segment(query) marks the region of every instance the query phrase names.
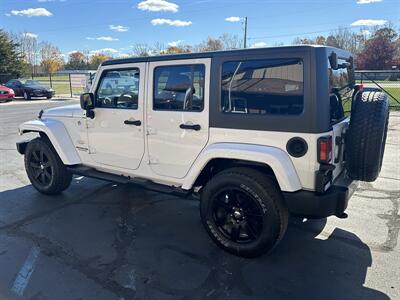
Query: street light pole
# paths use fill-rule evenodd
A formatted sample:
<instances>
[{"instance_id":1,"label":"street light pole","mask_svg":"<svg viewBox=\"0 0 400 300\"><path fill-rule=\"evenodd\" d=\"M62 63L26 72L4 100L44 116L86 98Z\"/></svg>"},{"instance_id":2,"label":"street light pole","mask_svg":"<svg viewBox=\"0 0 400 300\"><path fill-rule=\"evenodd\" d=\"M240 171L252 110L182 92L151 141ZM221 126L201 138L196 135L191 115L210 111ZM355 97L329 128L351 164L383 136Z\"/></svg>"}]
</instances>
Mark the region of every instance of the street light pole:
<instances>
[{"instance_id":1,"label":"street light pole","mask_svg":"<svg viewBox=\"0 0 400 300\"><path fill-rule=\"evenodd\" d=\"M248 47L247 46L247 17L244 17L244 48Z\"/></svg>"}]
</instances>

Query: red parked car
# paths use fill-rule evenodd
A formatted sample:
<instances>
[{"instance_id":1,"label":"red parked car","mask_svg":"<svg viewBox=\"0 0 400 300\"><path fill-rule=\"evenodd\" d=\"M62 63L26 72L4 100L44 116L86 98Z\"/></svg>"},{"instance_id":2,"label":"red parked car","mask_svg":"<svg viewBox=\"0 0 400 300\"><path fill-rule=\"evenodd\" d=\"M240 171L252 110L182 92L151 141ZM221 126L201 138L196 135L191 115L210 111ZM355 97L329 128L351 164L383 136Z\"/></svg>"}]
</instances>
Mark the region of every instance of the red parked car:
<instances>
[{"instance_id":1,"label":"red parked car","mask_svg":"<svg viewBox=\"0 0 400 300\"><path fill-rule=\"evenodd\" d=\"M15 97L15 93L14 93L13 89L11 89L5 86L1 85L0 86L0 102L5 102L10 101Z\"/></svg>"}]
</instances>

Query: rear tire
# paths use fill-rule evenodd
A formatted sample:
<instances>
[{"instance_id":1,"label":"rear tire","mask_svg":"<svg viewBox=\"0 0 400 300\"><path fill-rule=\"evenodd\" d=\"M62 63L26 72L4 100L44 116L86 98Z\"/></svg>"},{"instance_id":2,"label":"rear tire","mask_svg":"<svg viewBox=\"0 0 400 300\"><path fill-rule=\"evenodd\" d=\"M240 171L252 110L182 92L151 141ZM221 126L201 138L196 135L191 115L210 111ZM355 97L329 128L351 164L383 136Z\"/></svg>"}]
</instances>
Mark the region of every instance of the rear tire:
<instances>
[{"instance_id":1,"label":"rear tire","mask_svg":"<svg viewBox=\"0 0 400 300\"><path fill-rule=\"evenodd\" d=\"M378 177L381 170L386 140L389 116L389 105L386 93L372 91L374 92L364 92L358 97L354 101L351 114L349 129L346 135L346 168L350 177L355 180L370 182L374 181Z\"/></svg>"},{"instance_id":2,"label":"rear tire","mask_svg":"<svg viewBox=\"0 0 400 300\"><path fill-rule=\"evenodd\" d=\"M244 257L255 257L271 251L281 240L286 230L288 222L288 210L284 204L282 195L276 182L273 178L254 169L237 167L225 170L217 174L207 183L202 192L201 197L200 212L203 225L213 241L221 248L236 255Z\"/></svg>"},{"instance_id":3,"label":"rear tire","mask_svg":"<svg viewBox=\"0 0 400 300\"><path fill-rule=\"evenodd\" d=\"M36 138L28 143L25 153L25 168L28 176L35 189L44 194L57 194L68 188L72 180L72 174L67 170L50 142L43 138Z\"/></svg>"}]
</instances>

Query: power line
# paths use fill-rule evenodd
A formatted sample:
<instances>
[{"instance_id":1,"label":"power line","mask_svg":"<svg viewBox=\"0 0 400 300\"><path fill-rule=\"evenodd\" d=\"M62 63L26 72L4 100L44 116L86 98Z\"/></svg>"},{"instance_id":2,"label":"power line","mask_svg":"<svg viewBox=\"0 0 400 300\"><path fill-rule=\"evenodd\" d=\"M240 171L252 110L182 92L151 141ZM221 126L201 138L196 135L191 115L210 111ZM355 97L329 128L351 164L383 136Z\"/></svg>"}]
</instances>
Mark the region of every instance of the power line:
<instances>
[{"instance_id":1,"label":"power line","mask_svg":"<svg viewBox=\"0 0 400 300\"><path fill-rule=\"evenodd\" d=\"M247 39L251 40L267 38L273 38L286 37L304 35L310 34L323 33L333 31L338 29L339 27L348 29L353 27L349 26L340 26L338 27L319 31L305 32L295 33L291 34L277 35L270 35L266 36L250 37Z\"/></svg>"}]
</instances>

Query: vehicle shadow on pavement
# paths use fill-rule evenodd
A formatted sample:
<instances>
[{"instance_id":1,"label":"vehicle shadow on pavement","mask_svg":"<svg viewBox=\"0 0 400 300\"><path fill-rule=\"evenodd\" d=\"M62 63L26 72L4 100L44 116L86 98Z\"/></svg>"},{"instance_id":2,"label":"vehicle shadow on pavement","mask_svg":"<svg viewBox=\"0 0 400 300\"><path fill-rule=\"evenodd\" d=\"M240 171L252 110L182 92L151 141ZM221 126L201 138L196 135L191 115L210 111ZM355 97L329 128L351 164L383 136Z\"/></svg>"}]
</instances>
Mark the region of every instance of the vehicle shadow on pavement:
<instances>
[{"instance_id":1,"label":"vehicle shadow on pavement","mask_svg":"<svg viewBox=\"0 0 400 300\"><path fill-rule=\"evenodd\" d=\"M291 219L286 236L272 253L255 259L246 259L233 256L216 247L208 237L201 224L198 209L198 202L146 191L129 185L117 185L86 179L74 181L72 187L59 196L43 196L28 186L0 193L0 266L0 297L8 295L7 289L13 281L32 244L40 248L39 264L24 295L25 299L229 299L389 299L385 294L364 286L367 272L372 263L371 250L354 234L336 227L331 235L321 234L327 220L306 220ZM22 248L21 243L29 244Z\"/></svg>"}]
</instances>

